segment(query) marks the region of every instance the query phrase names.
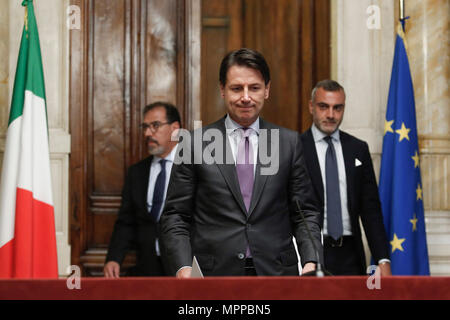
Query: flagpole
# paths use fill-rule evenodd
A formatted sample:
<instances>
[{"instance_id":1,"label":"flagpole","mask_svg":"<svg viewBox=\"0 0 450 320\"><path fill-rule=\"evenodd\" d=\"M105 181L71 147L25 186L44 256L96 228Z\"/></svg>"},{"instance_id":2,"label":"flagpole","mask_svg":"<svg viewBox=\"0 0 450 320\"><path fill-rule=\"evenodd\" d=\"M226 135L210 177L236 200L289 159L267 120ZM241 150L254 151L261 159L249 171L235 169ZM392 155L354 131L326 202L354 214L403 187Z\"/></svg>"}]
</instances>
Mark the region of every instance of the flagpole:
<instances>
[{"instance_id":1,"label":"flagpole","mask_svg":"<svg viewBox=\"0 0 450 320\"><path fill-rule=\"evenodd\" d=\"M400 20L404 21L403 20L405 19L405 15L404 0L399 0L399 5L400 3L399 9L400 13L399 11Z\"/></svg>"},{"instance_id":2,"label":"flagpole","mask_svg":"<svg viewBox=\"0 0 450 320\"><path fill-rule=\"evenodd\" d=\"M405 22L407 18L406 16L405 18L405 7L404 0L399 0L399 19L401 23L403 31L405 31Z\"/></svg>"}]
</instances>

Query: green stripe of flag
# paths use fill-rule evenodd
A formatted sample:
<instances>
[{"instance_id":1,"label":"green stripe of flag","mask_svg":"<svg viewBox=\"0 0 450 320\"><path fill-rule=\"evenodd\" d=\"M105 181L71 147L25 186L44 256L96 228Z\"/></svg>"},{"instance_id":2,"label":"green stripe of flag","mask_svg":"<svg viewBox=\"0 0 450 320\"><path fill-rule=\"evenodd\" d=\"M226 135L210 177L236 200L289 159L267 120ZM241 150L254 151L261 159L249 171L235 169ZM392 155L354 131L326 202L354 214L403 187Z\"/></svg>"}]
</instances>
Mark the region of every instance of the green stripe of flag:
<instances>
[{"instance_id":1,"label":"green stripe of flag","mask_svg":"<svg viewBox=\"0 0 450 320\"><path fill-rule=\"evenodd\" d=\"M35 95L45 99L45 92L44 79L38 32L32 0L24 0L22 5L27 7L28 12L26 25L23 30L15 79L14 84L9 121L8 125L22 115L23 111L25 90L29 90Z\"/></svg>"}]
</instances>

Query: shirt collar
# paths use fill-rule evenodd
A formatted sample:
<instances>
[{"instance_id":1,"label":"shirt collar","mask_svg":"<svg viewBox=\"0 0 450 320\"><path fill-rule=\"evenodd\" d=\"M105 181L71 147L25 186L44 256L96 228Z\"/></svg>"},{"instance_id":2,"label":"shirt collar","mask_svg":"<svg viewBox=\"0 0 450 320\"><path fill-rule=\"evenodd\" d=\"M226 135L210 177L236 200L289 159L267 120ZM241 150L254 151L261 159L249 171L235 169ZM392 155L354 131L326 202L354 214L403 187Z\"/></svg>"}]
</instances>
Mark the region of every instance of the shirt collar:
<instances>
[{"instance_id":1,"label":"shirt collar","mask_svg":"<svg viewBox=\"0 0 450 320\"><path fill-rule=\"evenodd\" d=\"M313 124L311 128L313 138L316 143L324 139L327 135L321 131ZM337 130L331 134L331 138L336 141L338 142L340 141L340 137L339 130Z\"/></svg>"},{"instance_id":2,"label":"shirt collar","mask_svg":"<svg viewBox=\"0 0 450 320\"><path fill-rule=\"evenodd\" d=\"M171 162L174 162L175 157L177 148L177 145L175 145L172 149L171 151L164 159ZM152 163L156 163L160 161L162 158L158 156L154 155L153 158Z\"/></svg>"},{"instance_id":3,"label":"shirt collar","mask_svg":"<svg viewBox=\"0 0 450 320\"><path fill-rule=\"evenodd\" d=\"M235 132L235 130L244 127L233 120L231 118L228 113L225 119L225 127L228 135L234 132ZM259 135L260 126L259 125L259 117L248 127L250 128Z\"/></svg>"}]
</instances>

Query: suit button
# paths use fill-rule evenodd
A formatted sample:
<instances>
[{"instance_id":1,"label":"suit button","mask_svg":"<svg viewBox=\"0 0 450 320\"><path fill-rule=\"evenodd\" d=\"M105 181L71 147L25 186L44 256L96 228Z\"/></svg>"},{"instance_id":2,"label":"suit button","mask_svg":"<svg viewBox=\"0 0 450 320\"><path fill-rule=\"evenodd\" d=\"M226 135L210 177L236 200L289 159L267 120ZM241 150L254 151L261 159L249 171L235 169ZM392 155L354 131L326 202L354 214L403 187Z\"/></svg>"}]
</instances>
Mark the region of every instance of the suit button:
<instances>
[{"instance_id":1,"label":"suit button","mask_svg":"<svg viewBox=\"0 0 450 320\"><path fill-rule=\"evenodd\" d=\"M242 253L239 253L238 255L238 259L243 260L245 257L246 256Z\"/></svg>"}]
</instances>

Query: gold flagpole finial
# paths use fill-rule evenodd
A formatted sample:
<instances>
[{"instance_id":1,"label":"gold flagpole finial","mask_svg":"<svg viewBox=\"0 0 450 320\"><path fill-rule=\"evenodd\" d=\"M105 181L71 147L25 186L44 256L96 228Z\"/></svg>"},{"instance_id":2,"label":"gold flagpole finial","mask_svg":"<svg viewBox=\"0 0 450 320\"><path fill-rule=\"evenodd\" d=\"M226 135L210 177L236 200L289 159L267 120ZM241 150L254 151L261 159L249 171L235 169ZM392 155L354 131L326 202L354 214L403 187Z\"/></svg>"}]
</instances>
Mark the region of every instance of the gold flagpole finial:
<instances>
[{"instance_id":1,"label":"gold flagpole finial","mask_svg":"<svg viewBox=\"0 0 450 320\"><path fill-rule=\"evenodd\" d=\"M24 20L25 30L28 31L28 2L33 0L23 0L22 5L23 6L25 7L25 11Z\"/></svg>"},{"instance_id":2,"label":"gold flagpole finial","mask_svg":"<svg viewBox=\"0 0 450 320\"><path fill-rule=\"evenodd\" d=\"M26 31L28 31L28 7L25 7L25 9L24 22Z\"/></svg>"}]
</instances>

